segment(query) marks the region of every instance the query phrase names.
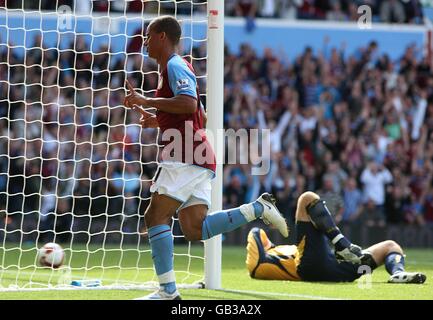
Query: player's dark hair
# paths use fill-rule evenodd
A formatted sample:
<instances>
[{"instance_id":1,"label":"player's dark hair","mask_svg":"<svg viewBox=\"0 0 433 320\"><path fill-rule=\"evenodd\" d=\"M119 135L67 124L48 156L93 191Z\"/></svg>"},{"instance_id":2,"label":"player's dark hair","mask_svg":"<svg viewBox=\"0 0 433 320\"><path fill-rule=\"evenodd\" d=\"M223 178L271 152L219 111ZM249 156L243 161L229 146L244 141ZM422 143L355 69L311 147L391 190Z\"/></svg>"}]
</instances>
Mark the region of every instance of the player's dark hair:
<instances>
[{"instance_id":1,"label":"player's dark hair","mask_svg":"<svg viewBox=\"0 0 433 320\"><path fill-rule=\"evenodd\" d=\"M160 33L165 32L167 36L172 42L175 46L179 43L181 35L181 28L179 22L174 17L168 16L161 16L152 21L151 26L151 27L155 32Z\"/></svg>"}]
</instances>

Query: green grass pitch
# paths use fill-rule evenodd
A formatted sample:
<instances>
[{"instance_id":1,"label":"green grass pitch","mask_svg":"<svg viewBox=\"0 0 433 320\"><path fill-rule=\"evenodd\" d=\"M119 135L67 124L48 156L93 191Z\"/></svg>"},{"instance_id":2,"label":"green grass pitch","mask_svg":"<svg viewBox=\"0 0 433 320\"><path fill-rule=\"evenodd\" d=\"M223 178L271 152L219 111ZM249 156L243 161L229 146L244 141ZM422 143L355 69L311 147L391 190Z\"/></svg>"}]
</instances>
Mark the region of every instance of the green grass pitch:
<instances>
[{"instance_id":1,"label":"green grass pitch","mask_svg":"<svg viewBox=\"0 0 433 320\"><path fill-rule=\"evenodd\" d=\"M433 250L417 249L406 250L406 270L411 271L421 271L427 275L427 281L424 285L387 284L388 275L383 266L376 270L371 276L371 287L366 281L365 276L353 283L316 283L277 281L264 281L251 279L245 267L245 256L246 252L244 247L223 246L222 269L222 290L190 289L181 289L182 298L198 300L203 299L237 300L242 299L289 300L320 299L381 299L392 300L433 299ZM125 250L105 250L94 248L90 253L84 250L71 255L66 248L67 264L73 267L71 278L101 278L101 270L98 265L117 266L121 264L122 268L111 268L105 269L102 278L104 283L113 279L133 279L137 282L154 279L149 253L142 254L139 260L139 266L146 265L149 269L137 272L132 269L137 265L136 252ZM19 275L13 266L19 265L24 266L33 264L35 253L32 249L20 251L11 249L0 248L0 260L5 265L12 266L0 271L0 285L5 288L14 283L24 283L31 279L35 282L57 282L61 276L59 272L45 269L25 268ZM76 290L72 291L10 292L1 292L1 299L32 300L42 299L47 300L118 300L131 299L145 295L150 291L136 290ZM180 255L175 256L175 269L185 270L189 263L192 275L188 276L180 271L176 275L178 280L183 279L189 283L199 280L203 273L203 259L188 259L187 252L198 257L203 256L203 249L199 246L190 248L182 246L175 249ZM92 268L88 272L79 269L86 264Z\"/></svg>"}]
</instances>

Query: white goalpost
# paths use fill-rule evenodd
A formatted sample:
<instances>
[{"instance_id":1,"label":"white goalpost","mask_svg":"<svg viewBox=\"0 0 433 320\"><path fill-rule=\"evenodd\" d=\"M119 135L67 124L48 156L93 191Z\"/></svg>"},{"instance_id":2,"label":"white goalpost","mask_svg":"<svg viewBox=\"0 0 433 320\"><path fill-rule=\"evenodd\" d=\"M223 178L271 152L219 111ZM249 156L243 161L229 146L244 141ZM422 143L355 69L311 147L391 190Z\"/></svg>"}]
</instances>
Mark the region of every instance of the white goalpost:
<instances>
[{"instance_id":1,"label":"white goalpost","mask_svg":"<svg viewBox=\"0 0 433 320\"><path fill-rule=\"evenodd\" d=\"M109 7L98 7L94 1L54 1L51 8L42 7L42 1L14 1L14 7L0 7L0 291L144 289L149 291L157 286L143 215L150 198L149 188L156 171L158 155L158 130L140 128L139 115L123 106L124 81L127 77L137 91L152 96L158 84L158 68L142 48L145 26L156 16L168 14L180 19L183 31L179 53L190 60L196 71L201 97L208 111L208 129L215 135L223 126L223 90L224 2L220 0L147 0L132 8L132 1L108 1ZM175 241L174 267L179 288L221 288L221 236L195 243L187 242L180 230L178 219L174 217L171 224ZM56 269L38 266L37 250L49 241L59 243L65 251L64 265ZM212 212L222 208L222 161L218 161L216 178L212 182ZM80 286L72 285L74 281L89 284ZM223 150L215 150L218 158Z\"/></svg>"},{"instance_id":2,"label":"white goalpost","mask_svg":"<svg viewBox=\"0 0 433 320\"><path fill-rule=\"evenodd\" d=\"M209 122L208 128L216 137L219 130L223 129L223 121L224 67L224 1L214 0L209 0L208 5L208 48L207 71L208 76L207 83L207 106ZM213 289L221 289L221 254L222 250L221 245L221 234L205 242L205 282L206 288ZM222 189L223 181L222 158L222 149L219 153L215 145L217 159L216 176L212 184L212 204L210 210L212 212L222 210Z\"/></svg>"}]
</instances>

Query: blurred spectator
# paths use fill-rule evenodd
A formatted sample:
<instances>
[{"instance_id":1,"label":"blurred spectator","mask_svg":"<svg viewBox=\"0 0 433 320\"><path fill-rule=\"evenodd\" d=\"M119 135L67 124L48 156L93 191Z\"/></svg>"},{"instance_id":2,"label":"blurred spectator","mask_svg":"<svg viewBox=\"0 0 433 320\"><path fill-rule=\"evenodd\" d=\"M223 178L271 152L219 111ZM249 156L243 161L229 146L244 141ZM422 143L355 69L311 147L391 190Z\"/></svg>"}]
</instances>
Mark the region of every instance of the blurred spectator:
<instances>
[{"instance_id":1,"label":"blurred spectator","mask_svg":"<svg viewBox=\"0 0 433 320\"><path fill-rule=\"evenodd\" d=\"M365 201L373 201L374 204L379 207L383 207L385 200L385 185L391 183L393 179L392 175L388 169L381 165L371 160L363 171L361 175L360 179L363 185L364 191L364 197Z\"/></svg>"},{"instance_id":2,"label":"blurred spectator","mask_svg":"<svg viewBox=\"0 0 433 320\"><path fill-rule=\"evenodd\" d=\"M328 11L326 15L326 19L328 20L339 21L347 21L349 17L348 17L347 13L343 12L342 6L341 5L340 0L335 0L331 1L331 10Z\"/></svg>"},{"instance_id":3,"label":"blurred spectator","mask_svg":"<svg viewBox=\"0 0 433 320\"><path fill-rule=\"evenodd\" d=\"M333 162L329 163L328 169L326 172L326 176L333 180L333 189L335 193L341 194L343 189L344 184L347 178L348 178L348 174L340 167L340 163L337 161L331 161Z\"/></svg>"},{"instance_id":4,"label":"blurred spectator","mask_svg":"<svg viewBox=\"0 0 433 320\"><path fill-rule=\"evenodd\" d=\"M424 208L424 220L428 225L433 226L433 189L432 185L431 185L426 193L424 200L423 206Z\"/></svg>"},{"instance_id":5,"label":"blurred spectator","mask_svg":"<svg viewBox=\"0 0 433 320\"><path fill-rule=\"evenodd\" d=\"M344 191L343 189L344 208L342 216L338 217L337 221L346 224L351 224L357 222L358 219L362 211L363 207L363 199L361 190L357 186L355 178L350 178L346 181Z\"/></svg>"},{"instance_id":6,"label":"blurred spectator","mask_svg":"<svg viewBox=\"0 0 433 320\"><path fill-rule=\"evenodd\" d=\"M291 113L287 110L280 119L277 125L273 119L268 125L265 119L264 113L262 110L258 110L257 113L258 121L259 125L259 129L270 129L270 147L272 152L275 153L281 152L282 150L281 141L282 143L282 136L286 129L288 125L291 118Z\"/></svg>"},{"instance_id":7,"label":"blurred spectator","mask_svg":"<svg viewBox=\"0 0 433 320\"><path fill-rule=\"evenodd\" d=\"M402 0L404 7L406 19L406 22L413 24L421 24L425 21L423 21L424 14L423 16L423 11L422 4L420 0Z\"/></svg>"},{"instance_id":8,"label":"blurred spectator","mask_svg":"<svg viewBox=\"0 0 433 320\"><path fill-rule=\"evenodd\" d=\"M127 53L141 53L143 49L143 45L144 39L146 33L147 25L149 24L144 24L142 28L137 29L132 36L127 48Z\"/></svg>"},{"instance_id":9,"label":"blurred spectator","mask_svg":"<svg viewBox=\"0 0 433 320\"><path fill-rule=\"evenodd\" d=\"M406 222L405 217L405 206L408 201L409 192L408 188L402 188L399 186L391 186L387 189L385 203L386 220L388 224L403 224Z\"/></svg>"},{"instance_id":10,"label":"blurred spectator","mask_svg":"<svg viewBox=\"0 0 433 320\"><path fill-rule=\"evenodd\" d=\"M91 1L87 0L83 0L79 1L75 1L75 12L80 15L86 15L91 13L91 7L92 9Z\"/></svg>"},{"instance_id":11,"label":"blurred spectator","mask_svg":"<svg viewBox=\"0 0 433 320\"><path fill-rule=\"evenodd\" d=\"M255 0L237 0L234 8L236 17L237 16L244 17L250 17L252 18L256 17L257 11L257 5Z\"/></svg>"},{"instance_id":12,"label":"blurred spectator","mask_svg":"<svg viewBox=\"0 0 433 320\"><path fill-rule=\"evenodd\" d=\"M404 208L405 212L405 218L407 223L411 224L424 225L425 223L423 213L422 211L423 209L421 201L417 198L415 194L411 193L409 197L409 201L406 203Z\"/></svg>"},{"instance_id":13,"label":"blurred spectator","mask_svg":"<svg viewBox=\"0 0 433 320\"><path fill-rule=\"evenodd\" d=\"M243 204L246 191L246 188L242 183L238 175L234 175L229 179L229 183L227 187L226 185L224 197L226 199L225 203L227 207L237 207Z\"/></svg>"},{"instance_id":14,"label":"blurred spectator","mask_svg":"<svg viewBox=\"0 0 433 320\"><path fill-rule=\"evenodd\" d=\"M334 191L334 182L333 178L329 175L325 175L323 178L323 186L321 189L317 190L317 194L326 202L326 205L331 213L332 213L337 221L340 221L343 214L344 206L344 201L340 193Z\"/></svg>"},{"instance_id":15,"label":"blurred spectator","mask_svg":"<svg viewBox=\"0 0 433 320\"><path fill-rule=\"evenodd\" d=\"M55 236L53 240L54 242L67 243L69 242L72 236L72 232L71 228L73 219L71 211L70 211L72 199L68 198L58 198L57 201L56 212L55 210L56 217L54 221L55 225L53 230L55 231Z\"/></svg>"},{"instance_id":16,"label":"blurred spectator","mask_svg":"<svg viewBox=\"0 0 433 320\"><path fill-rule=\"evenodd\" d=\"M259 1L258 10L258 14L260 17L267 18L276 18L278 15L278 0L261 0Z\"/></svg>"},{"instance_id":17,"label":"blurred spectator","mask_svg":"<svg viewBox=\"0 0 433 320\"><path fill-rule=\"evenodd\" d=\"M284 186L278 190L273 192L276 196L277 200L277 205L280 211L290 223L295 223L295 215L297 206L297 202L300 196L307 190L306 185L306 178L302 175L298 174L295 179L290 179L290 176L285 177L284 182Z\"/></svg>"},{"instance_id":18,"label":"blurred spectator","mask_svg":"<svg viewBox=\"0 0 433 320\"><path fill-rule=\"evenodd\" d=\"M362 222L363 225L371 227L384 227L386 224L386 219L384 213L384 211L379 207L378 207L373 199L368 199L365 203L362 210L360 214L360 218Z\"/></svg>"},{"instance_id":19,"label":"blurred spectator","mask_svg":"<svg viewBox=\"0 0 433 320\"><path fill-rule=\"evenodd\" d=\"M303 0L303 4L299 7L298 12L298 18L301 19L316 19L316 13L315 0Z\"/></svg>"},{"instance_id":20,"label":"blurred spectator","mask_svg":"<svg viewBox=\"0 0 433 320\"><path fill-rule=\"evenodd\" d=\"M280 2L280 9L279 7L278 13L279 17L285 19L289 20L293 20L297 18L297 14L298 8L302 5L303 1L303 0L285 0L281 1Z\"/></svg>"},{"instance_id":21,"label":"blurred spectator","mask_svg":"<svg viewBox=\"0 0 433 320\"><path fill-rule=\"evenodd\" d=\"M137 163L126 163L123 171L118 171L113 174L113 185L116 190L116 193L127 195L134 196L138 195L139 189L141 182L139 173L141 169Z\"/></svg>"},{"instance_id":22,"label":"blurred spectator","mask_svg":"<svg viewBox=\"0 0 433 320\"><path fill-rule=\"evenodd\" d=\"M258 10L255 0L238 0L238 1L235 7L236 16L244 17L245 19L245 27L248 33L254 31L255 27L255 19L257 15Z\"/></svg>"},{"instance_id":23,"label":"blurred spectator","mask_svg":"<svg viewBox=\"0 0 433 320\"><path fill-rule=\"evenodd\" d=\"M383 0L382 2L381 0L380 13L381 20L382 22L391 23L404 23L406 20L406 16L405 9L402 3L398 0Z\"/></svg>"},{"instance_id":24,"label":"blurred spectator","mask_svg":"<svg viewBox=\"0 0 433 320\"><path fill-rule=\"evenodd\" d=\"M146 7L147 3L141 0L131 0L133 1L129 1L128 12L138 12L138 13L142 12L144 8L149 9L147 8Z\"/></svg>"}]
</instances>

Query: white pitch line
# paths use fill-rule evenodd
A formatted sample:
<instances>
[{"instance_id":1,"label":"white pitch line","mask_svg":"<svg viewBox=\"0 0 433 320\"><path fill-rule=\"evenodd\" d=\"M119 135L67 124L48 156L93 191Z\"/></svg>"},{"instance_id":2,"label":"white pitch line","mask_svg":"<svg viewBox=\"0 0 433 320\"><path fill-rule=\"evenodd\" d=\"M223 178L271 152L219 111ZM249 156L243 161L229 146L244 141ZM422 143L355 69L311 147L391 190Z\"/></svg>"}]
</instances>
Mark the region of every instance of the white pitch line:
<instances>
[{"instance_id":1,"label":"white pitch line","mask_svg":"<svg viewBox=\"0 0 433 320\"><path fill-rule=\"evenodd\" d=\"M25 281L30 279L24 278L16 277L17 273L22 276L32 277L35 284L45 285L40 282L39 278L49 278L53 282L57 281L62 278L66 279L71 280L75 278L82 278L85 274L60 274L61 269L46 272L42 271L35 272L29 271L2 270L0 270L0 280L2 279L2 275L5 273L6 279L12 279L7 277L9 275L13 275L17 281ZM134 281L132 280L122 279L116 278L104 277L99 279L104 282L106 281L113 282L117 285L134 286L134 288L130 288L126 287L122 288L114 288L121 290L156 290L159 286L158 282L154 280L140 280L138 279ZM192 288L197 289L201 287L201 285L199 285L184 283L186 284L179 284L178 288L182 289L185 288L187 289ZM114 285L113 284L103 286L102 290L104 290L106 286L107 288Z\"/></svg>"},{"instance_id":2,"label":"white pitch line","mask_svg":"<svg viewBox=\"0 0 433 320\"><path fill-rule=\"evenodd\" d=\"M411 261L413 260L405 262L406 265L412 265L410 264L417 265L433 265L433 262L427 261Z\"/></svg>"},{"instance_id":3,"label":"white pitch line","mask_svg":"<svg viewBox=\"0 0 433 320\"><path fill-rule=\"evenodd\" d=\"M64 276L65 275L60 273L56 273L56 271L60 271L60 269L52 272L37 271L39 272L25 271L4 270L0 270L0 275L4 274L9 275L15 275L19 272L19 275L32 277L37 278L50 278L54 279L59 278ZM100 280L111 281L125 282L132 283L140 284L143 282L135 281L130 281L112 278L106 277L102 278ZM79 277L84 275L83 274L76 274L75 277ZM28 280L26 279L20 279L20 277L19 276L17 280ZM75 275L71 275L72 278Z\"/></svg>"},{"instance_id":4,"label":"white pitch line","mask_svg":"<svg viewBox=\"0 0 433 320\"><path fill-rule=\"evenodd\" d=\"M335 298L309 295L295 294L277 293L273 293L256 291L242 290L222 289L218 289L215 291L219 291L235 293L258 294L262 295L279 296L290 297L297 298L301 298L317 300L347 300L349 299Z\"/></svg>"}]
</instances>

